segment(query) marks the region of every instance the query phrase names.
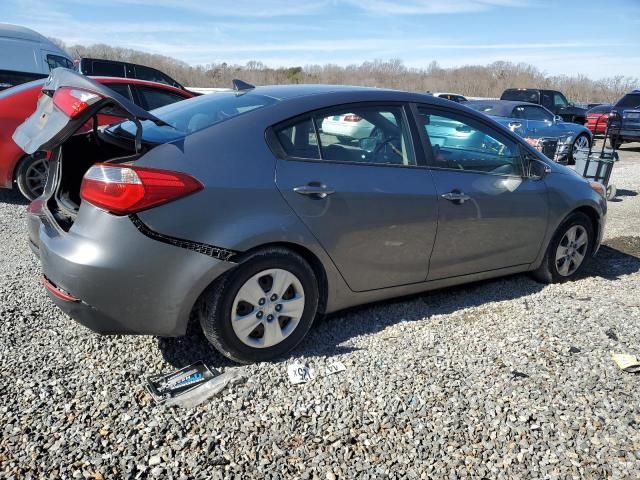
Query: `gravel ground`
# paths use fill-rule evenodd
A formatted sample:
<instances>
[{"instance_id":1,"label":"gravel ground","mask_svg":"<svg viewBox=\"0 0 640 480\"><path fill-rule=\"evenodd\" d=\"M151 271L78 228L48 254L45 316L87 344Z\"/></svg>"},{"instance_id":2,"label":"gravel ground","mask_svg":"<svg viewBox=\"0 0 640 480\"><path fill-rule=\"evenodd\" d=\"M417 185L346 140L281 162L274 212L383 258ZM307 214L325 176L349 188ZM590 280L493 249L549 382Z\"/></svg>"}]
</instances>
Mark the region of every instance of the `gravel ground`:
<instances>
[{"instance_id":1,"label":"gravel ground","mask_svg":"<svg viewBox=\"0 0 640 480\"><path fill-rule=\"evenodd\" d=\"M25 205L15 194L0 191L0 419L0 477L13 478L466 478L640 478L640 376L619 371L610 359L611 351L640 354L640 195L640 145L624 148L613 179L622 195L611 204L605 245L582 279L564 285L540 286L524 274L356 309L321 321L291 359L245 367L250 379L191 410L153 406L141 387L144 377L203 359L216 368L227 369L231 365L208 347L202 336L195 332L180 340L148 337L100 337L75 324L52 306L39 284L39 265L26 246ZM301 360L318 369L338 359L346 365L347 371L292 388L286 376L287 365Z\"/></svg>"}]
</instances>

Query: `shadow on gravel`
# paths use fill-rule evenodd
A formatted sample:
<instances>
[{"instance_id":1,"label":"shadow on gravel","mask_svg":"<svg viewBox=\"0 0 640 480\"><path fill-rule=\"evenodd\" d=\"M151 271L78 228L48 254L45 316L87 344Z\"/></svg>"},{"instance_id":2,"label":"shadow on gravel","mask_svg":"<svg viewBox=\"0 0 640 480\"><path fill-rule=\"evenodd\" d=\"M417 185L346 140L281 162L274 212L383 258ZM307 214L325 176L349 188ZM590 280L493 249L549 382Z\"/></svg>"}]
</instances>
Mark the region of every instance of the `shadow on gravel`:
<instances>
[{"instance_id":1,"label":"shadow on gravel","mask_svg":"<svg viewBox=\"0 0 640 480\"><path fill-rule=\"evenodd\" d=\"M291 356L321 356L330 357L353 351L357 348L340 345L352 338L377 333L392 325L405 321L416 321L436 315L450 314L463 309L485 305L490 301L497 302L527 297L542 290L545 286L524 275L517 275L509 277L483 281L361 306L327 316L316 323L305 340L292 352ZM611 238L603 244L598 254L586 267L580 278L599 277L614 281L625 275L640 271L640 237L628 237ZM166 361L175 367L180 368L201 360L213 368L235 365L216 351L207 341L196 322L191 322L187 336L176 338L158 338L158 347Z\"/></svg>"},{"instance_id":2,"label":"shadow on gravel","mask_svg":"<svg viewBox=\"0 0 640 480\"><path fill-rule=\"evenodd\" d=\"M623 236L606 240L601 247L597 255L586 266L580 277L600 277L609 280L618 280L620 276L626 275L640 271L640 237L628 236Z\"/></svg>"},{"instance_id":3,"label":"shadow on gravel","mask_svg":"<svg viewBox=\"0 0 640 480\"><path fill-rule=\"evenodd\" d=\"M16 190L0 189L0 203L19 205L28 205L30 202L26 199Z\"/></svg>"},{"instance_id":4,"label":"shadow on gravel","mask_svg":"<svg viewBox=\"0 0 640 480\"><path fill-rule=\"evenodd\" d=\"M639 194L635 191L626 189L617 189L616 194L617 197L634 197L638 195Z\"/></svg>"}]
</instances>

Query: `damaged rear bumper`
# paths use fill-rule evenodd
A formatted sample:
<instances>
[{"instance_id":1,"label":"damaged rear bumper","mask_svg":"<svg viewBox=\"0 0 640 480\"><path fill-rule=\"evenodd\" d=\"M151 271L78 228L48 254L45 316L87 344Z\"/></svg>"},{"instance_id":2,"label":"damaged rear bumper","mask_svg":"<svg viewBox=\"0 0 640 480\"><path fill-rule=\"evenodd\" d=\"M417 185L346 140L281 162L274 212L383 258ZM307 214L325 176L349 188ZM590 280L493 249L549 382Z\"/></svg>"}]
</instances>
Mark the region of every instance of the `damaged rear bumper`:
<instances>
[{"instance_id":1,"label":"damaged rear bumper","mask_svg":"<svg viewBox=\"0 0 640 480\"><path fill-rule=\"evenodd\" d=\"M160 241L143 234L130 218L111 215L90 205L83 205L74 224L68 232L63 231L55 222L45 205L36 201L28 209L28 225L30 246L40 259L48 293L54 303L75 320L94 331L104 334L146 334L162 336L177 336L185 333L192 307L201 293L217 277L235 265L226 261L192 250Z\"/></svg>"}]
</instances>

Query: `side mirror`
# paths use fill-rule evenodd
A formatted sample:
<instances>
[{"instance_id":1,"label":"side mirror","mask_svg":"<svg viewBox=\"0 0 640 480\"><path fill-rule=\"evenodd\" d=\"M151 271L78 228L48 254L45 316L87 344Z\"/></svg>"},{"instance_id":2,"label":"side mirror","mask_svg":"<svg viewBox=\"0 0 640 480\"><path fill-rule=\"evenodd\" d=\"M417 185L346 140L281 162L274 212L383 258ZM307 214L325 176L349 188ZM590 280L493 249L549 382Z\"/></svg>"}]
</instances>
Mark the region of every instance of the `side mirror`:
<instances>
[{"instance_id":1,"label":"side mirror","mask_svg":"<svg viewBox=\"0 0 640 480\"><path fill-rule=\"evenodd\" d=\"M548 174L552 171L550 167L545 163L537 158L529 157L528 162L528 178L532 180L540 180L544 178Z\"/></svg>"},{"instance_id":2,"label":"side mirror","mask_svg":"<svg viewBox=\"0 0 640 480\"><path fill-rule=\"evenodd\" d=\"M559 115L555 115L554 119L555 123L560 123L564 121L562 117Z\"/></svg>"},{"instance_id":3,"label":"side mirror","mask_svg":"<svg viewBox=\"0 0 640 480\"><path fill-rule=\"evenodd\" d=\"M368 153L370 153L374 152L378 143L376 138L374 137L366 137L368 138L363 138L359 140L359 147L363 150Z\"/></svg>"}]
</instances>

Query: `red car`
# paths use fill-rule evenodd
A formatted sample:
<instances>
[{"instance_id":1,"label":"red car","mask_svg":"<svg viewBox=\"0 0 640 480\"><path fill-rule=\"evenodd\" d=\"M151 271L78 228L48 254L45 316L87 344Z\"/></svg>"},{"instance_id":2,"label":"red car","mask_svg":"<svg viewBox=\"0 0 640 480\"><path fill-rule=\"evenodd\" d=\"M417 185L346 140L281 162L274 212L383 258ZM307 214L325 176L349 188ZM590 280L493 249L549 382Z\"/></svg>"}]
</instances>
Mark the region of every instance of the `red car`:
<instances>
[{"instance_id":1,"label":"red car","mask_svg":"<svg viewBox=\"0 0 640 480\"><path fill-rule=\"evenodd\" d=\"M14 182L19 190L27 199L32 200L42 193L48 173L48 152L37 152L33 155L25 155L23 150L15 144L12 138L15 129L31 115L35 110L44 80L41 79L14 87L0 92L0 188L13 188ZM130 78L92 77L95 81L104 84L146 110L150 110L195 96L190 92L164 84ZM106 125L123 120L119 117L101 114L97 116L99 125Z\"/></svg>"},{"instance_id":2,"label":"red car","mask_svg":"<svg viewBox=\"0 0 640 480\"><path fill-rule=\"evenodd\" d=\"M594 107L587 111L585 125L594 135L605 134L607 123L612 107L610 104L602 104Z\"/></svg>"}]
</instances>

